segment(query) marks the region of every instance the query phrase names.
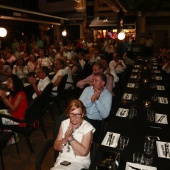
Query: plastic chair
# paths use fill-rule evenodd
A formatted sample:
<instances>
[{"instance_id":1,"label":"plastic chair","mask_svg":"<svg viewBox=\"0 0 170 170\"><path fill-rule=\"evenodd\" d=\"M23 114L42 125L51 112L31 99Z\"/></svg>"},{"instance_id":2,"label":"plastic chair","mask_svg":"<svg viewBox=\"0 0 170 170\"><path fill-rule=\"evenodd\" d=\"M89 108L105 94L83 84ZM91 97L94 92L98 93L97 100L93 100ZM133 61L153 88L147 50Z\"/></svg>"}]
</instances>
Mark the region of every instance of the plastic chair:
<instances>
[{"instance_id":1,"label":"plastic chair","mask_svg":"<svg viewBox=\"0 0 170 170\"><path fill-rule=\"evenodd\" d=\"M53 121L54 119L54 117L51 110L50 103L51 94L53 86L53 83L49 83L42 92L41 97L42 95L42 101L41 105L42 109L39 120L40 121L40 125L43 131L45 137L47 138L47 136L43 121L43 117L47 112L48 110L50 113Z\"/></svg>"},{"instance_id":2,"label":"plastic chair","mask_svg":"<svg viewBox=\"0 0 170 170\"><path fill-rule=\"evenodd\" d=\"M2 168L2 170L4 170L4 167L3 154L2 152L5 147L10 139L10 138L14 136L15 142L16 147L18 156L19 156L19 152L17 143L15 133L13 132L0 132L0 153Z\"/></svg>"},{"instance_id":3,"label":"plastic chair","mask_svg":"<svg viewBox=\"0 0 170 170\"><path fill-rule=\"evenodd\" d=\"M29 137L32 132L39 127L39 120L42 109L42 99L43 99L41 95L39 96L37 96L30 104L27 109L25 114L25 118L23 119L19 119L12 117L8 115L2 115L1 113L0 118L1 127L2 131L4 129L10 130L14 132L19 133L24 135L28 145L31 153L34 153L34 151ZM19 125L3 125L2 122L2 118L4 117L19 123ZM43 131L43 128L42 129Z\"/></svg>"},{"instance_id":4,"label":"plastic chair","mask_svg":"<svg viewBox=\"0 0 170 170\"><path fill-rule=\"evenodd\" d=\"M66 73L62 78L62 79L59 85L58 86L57 91L53 91L52 89L52 92L57 92L57 96L51 97L51 102L56 104L58 108L60 113L62 113L60 105L60 102L64 100L66 105L67 105L66 94L65 86L67 81L68 76Z\"/></svg>"}]
</instances>

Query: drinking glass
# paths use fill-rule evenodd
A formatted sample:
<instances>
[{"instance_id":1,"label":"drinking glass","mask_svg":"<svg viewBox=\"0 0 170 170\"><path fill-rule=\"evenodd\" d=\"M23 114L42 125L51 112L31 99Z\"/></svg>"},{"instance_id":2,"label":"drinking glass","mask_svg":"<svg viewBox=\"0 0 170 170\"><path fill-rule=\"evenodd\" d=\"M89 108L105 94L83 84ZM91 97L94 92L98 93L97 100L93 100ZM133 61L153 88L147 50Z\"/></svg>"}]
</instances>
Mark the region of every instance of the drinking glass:
<instances>
[{"instance_id":1,"label":"drinking glass","mask_svg":"<svg viewBox=\"0 0 170 170\"><path fill-rule=\"evenodd\" d=\"M128 118L131 119L135 116L137 115L137 110L135 108L131 107L131 109L129 111Z\"/></svg>"},{"instance_id":2,"label":"drinking glass","mask_svg":"<svg viewBox=\"0 0 170 170\"><path fill-rule=\"evenodd\" d=\"M134 153L133 156L133 162L135 163L142 164L143 162L143 155L140 153Z\"/></svg>"},{"instance_id":3,"label":"drinking glass","mask_svg":"<svg viewBox=\"0 0 170 170\"><path fill-rule=\"evenodd\" d=\"M147 109L147 119L149 122L153 122L155 118L155 115L154 110L150 109Z\"/></svg>"},{"instance_id":4,"label":"drinking glass","mask_svg":"<svg viewBox=\"0 0 170 170\"><path fill-rule=\"evenodd\" d=\"M148 155L152 154L154 147L154 145L150 145L149 143L145 143L144 146L144 153Z\"/></svg>"},{"instance_id":5,"label":"drinking glass","mask_svg":"<svg viewBox=\"0 0 170 170\"><path fill-rule=\"evenodd\" d=\"M151 101L155 101L154 102L158 100L159 94L158 93L154 93L151 98L153 100Z\"/></svg>"},{"instance_id":6,"label":"drinking glass","mask_svg":"<svg viewBox=\"0 0 170 170\"><path fill-rule=\"evenodd\" d=\"M119 142L119 149L122 150L127 146L129 142L129 138L125 136L121 136Z\"/></svg>"},{"instance_id":7,"label":"drinking glass","mask_svg":"<svg viewBox=\"0 0 170 170\"><path fill-rule=\"evenodd\" d=\"M145 136L144 146L145 145L149 145L154 146L154 142L156 138L157 140L157 137L155 136Z\"/></svg>"},{"instance_id":8,"label":"drinking glass","mask_svg":"<svg viewBox=\"0 0 170 170\"><path fill-rule=\"evenodd\" d=\"M143 155L144 163L145 165L150 166L152 165L153 159L153 155L152 154L148 155L149 154L145 154Z\"/></svg>"}]
</instances>

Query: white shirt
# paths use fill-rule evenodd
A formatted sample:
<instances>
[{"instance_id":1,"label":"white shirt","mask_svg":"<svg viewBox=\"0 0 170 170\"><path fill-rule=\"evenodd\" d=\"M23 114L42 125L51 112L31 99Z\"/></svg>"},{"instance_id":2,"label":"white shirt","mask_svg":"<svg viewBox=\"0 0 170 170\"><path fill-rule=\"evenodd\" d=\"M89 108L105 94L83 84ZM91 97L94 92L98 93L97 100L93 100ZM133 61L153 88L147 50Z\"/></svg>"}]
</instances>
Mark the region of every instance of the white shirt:
<instances>
[{"instance_id":1,"label":"white shirt","mask_svg":"<svg viewBox=\"0 0 170 170\"><path fill-rule=\"evenodd\" d=\"M64 69L60 69L55 75L51 81L53 83L57 80L59 76L64 76L65 74L65 70ZM52 90L57 91L58 86L55 86L55 88L54 86ZM57 92L53 92L51 93L55 96L57 96Z\"/></svg>"},{"instance_id":2,"label":"white shirt","mask_svg":"<svg viewBox=\"0 0 170 170\"><path fill-rule=\"evenodd\" d=\"M52 63L49 58L45 57L46 58L38 58L37 62L38 60L38 64L39 62L41 66L43 66L49 67L53 64Z\"/></svg>"},{"instance_id":3,"label":"white shirt","mask_svg":"<svg viewBox=\"0 0 170 170\"><path fill-rule=\"evenodd\" d=\"M37 89L40 91L43 91L46 86L50 83L50 80L48 76L46 78L42 79L40 79L37 85ZM35 92L32 96L33 99L37 97L37 95Z\"/></svg>"},{"instance_id":4,"label":"white shirt","mask_svg":"<svg viewBox=\"0 0 170 170\"><path fill-rule=\"evenodd\" d=\"M122 61L124 60L120 60L116 62L115 60L112 60L109 65L110 70L111 69L114 69L116 73L116 74L120 74L120 73L124 72L124 71L126 68L126 66L124 62ZM120 63L124 66L118 65L115 69L115 65L116 66L118 62L122 62Z\"/></svg>"},{"instance_id":5,"label":"white shirt","mask_svg":"<svg viewBox=\"0 0 170 170\"><path fill-rule=\"evenodd\" d=\"M67 81L65 82L68 82L73 83L73 81L71 71L69 67L67 67L69 66L65 67L64 71L65 69L65 74L69 75L68 76ZM65 90L66 89L67 89L73 86L71 85L73 84L68 84L66 83Z\"/></svg>"}]
</instances>

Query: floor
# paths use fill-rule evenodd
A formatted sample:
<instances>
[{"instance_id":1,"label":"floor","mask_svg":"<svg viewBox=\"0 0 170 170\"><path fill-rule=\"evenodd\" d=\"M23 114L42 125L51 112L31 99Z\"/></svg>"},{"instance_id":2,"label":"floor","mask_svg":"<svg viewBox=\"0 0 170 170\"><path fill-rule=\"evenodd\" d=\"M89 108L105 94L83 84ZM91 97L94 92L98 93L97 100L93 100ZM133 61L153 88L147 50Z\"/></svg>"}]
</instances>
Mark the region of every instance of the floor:
<instances>
[{"instance_id":1,"label":"floor","mask_svg":"<svg viewBox=\"0 0 170 170\"><path fill-rule=\"evenodd\" d=\"M53 131L54 123L55 121L53 121L50 114L46 114L45 116L44 114L44 123L46 131L47 131L48 139L45 139L45 138L42 132L41 128L36 129L31 135L30 138L31 139L34 150L34 154L31 154L28 147L24 137L21 135L19 135L20 139L19 144L18 142L19 152L19 156L17 155L17 151L15 145L16 144L6 146L3 151L3 156L4 160L5 170L36 170L35 162L36 158L42 147L45 144L46 140L51 139L53 136ZM52 167L54 163L53 148L51 148L44 159L44 160L42 164L42 170L48 170ZM56 120L59 115L59 113L58 109L53 106L54 107L53 109L55 113L55 120ZM65 107L64 104L62 110L64 111ZM0 170L1 168L1 161L0 163Z\"/></svg>"}]
</instances>

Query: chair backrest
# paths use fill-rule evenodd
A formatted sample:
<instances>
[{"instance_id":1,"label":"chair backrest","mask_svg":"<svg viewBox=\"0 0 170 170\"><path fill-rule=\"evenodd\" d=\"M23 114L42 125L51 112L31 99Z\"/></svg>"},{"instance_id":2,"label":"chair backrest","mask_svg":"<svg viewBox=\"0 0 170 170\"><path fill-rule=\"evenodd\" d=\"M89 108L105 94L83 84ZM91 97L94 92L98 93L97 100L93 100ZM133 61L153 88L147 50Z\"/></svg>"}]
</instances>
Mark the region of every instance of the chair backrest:
<instances>
[{"instance_id":1,"label":"chair backrest","mask_svg":"<svg viewBox=\"0 0 170 170\"><path fill-rule=\"evenodd\" d=\"M66 82L67 82L68 75L66 73L62 78L62 79L58 86L57 90L58 96L62 95L65 89Z\"/></svg>"},{"instance_id":2,"label":"chair backrest","mask_svg":"<svg viewBox=\"0 0 170 170\"><path fill-rule=\"evenodd\" d=\"M52 82L50 83L46 86L42 92L42 95L44 99L43 102L44 106L45 105L50 103L51 94L53 86L53 83Z\"/></svg>"},{"instance_id":3,"label":"chair backrest","mask_svg":"<svg viewBox=\"0 0 170 170\"><path fill-rule=\"evenodd\" d=\"M26 111L25 116L26 123L30 124L35 122L35 121L39 119L42 109L42 105L43 99L42 95L39 95L34 99L32 101L29 105Z\"/></svg>"}]
</instances>

